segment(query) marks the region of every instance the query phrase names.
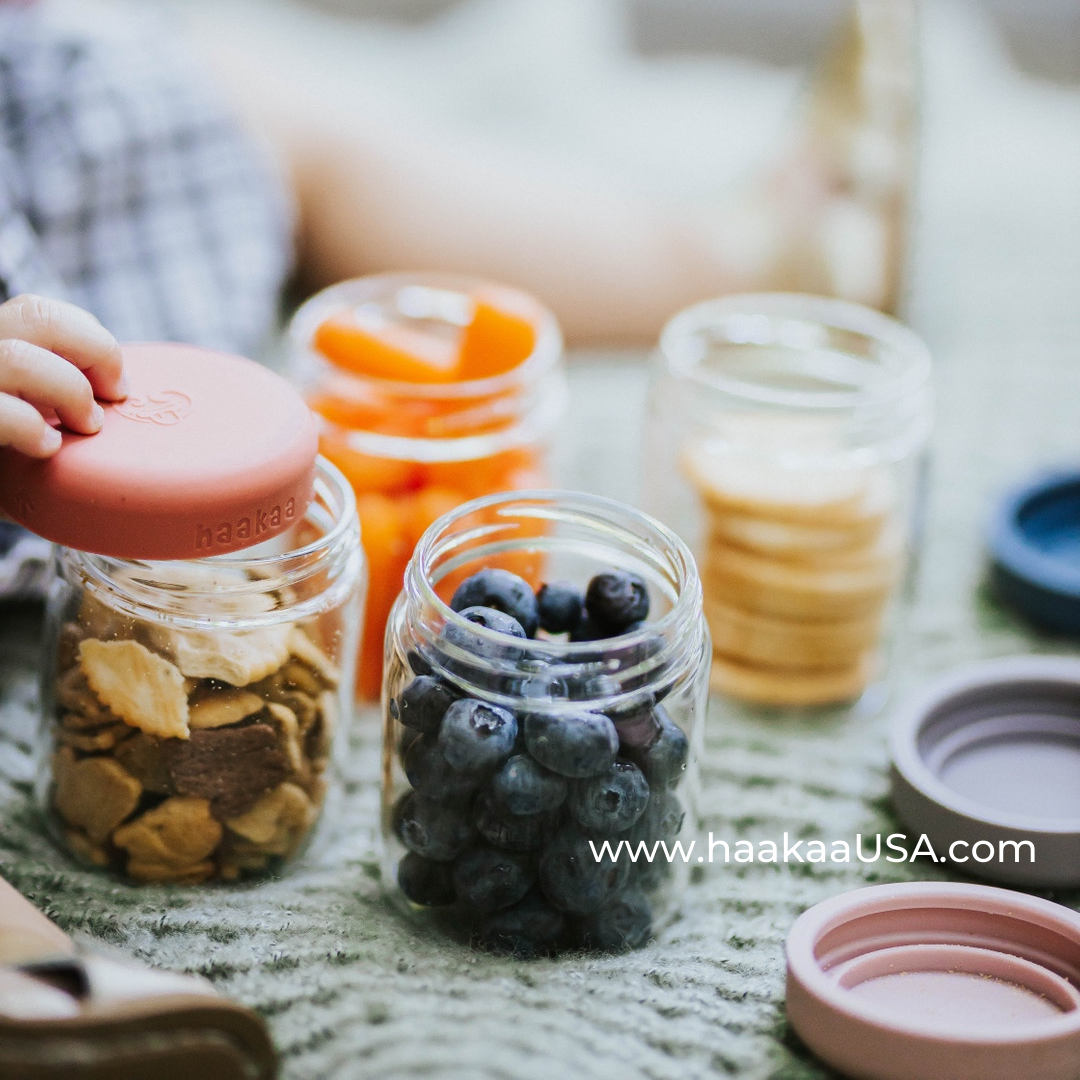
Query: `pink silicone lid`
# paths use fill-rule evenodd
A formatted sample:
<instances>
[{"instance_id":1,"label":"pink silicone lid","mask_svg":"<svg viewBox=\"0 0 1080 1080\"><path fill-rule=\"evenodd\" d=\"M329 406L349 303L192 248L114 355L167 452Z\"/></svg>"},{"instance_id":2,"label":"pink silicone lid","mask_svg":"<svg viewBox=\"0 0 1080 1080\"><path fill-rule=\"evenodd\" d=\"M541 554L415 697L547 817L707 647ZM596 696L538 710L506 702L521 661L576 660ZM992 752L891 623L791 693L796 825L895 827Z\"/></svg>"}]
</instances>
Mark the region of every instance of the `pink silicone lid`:
<instances>
[{"instance_id":1,"label":"pink silicone lid","mask_svg":"<svg viewBox=\"0 0 1080 1080\"><path fill-rule=\"evenodd\" d=\"M1009 890L974 884L916 882L863 888L831 898L802 913L787 938L787 1016L798 1035L820 1058L849 1076L901 1080L948 1077L954 1080L1076 1080L1080 1075L1080 915L1060 905Z\"/></svg>"},{"instance_id":2,"label":"pink silicone lid","mask_svg":"<svg viewBox=\"0 0 1080 1080\"><path fill-rule=\"evenodd\" d=\"M64 431L62 447L51 460L30 459L9 449L0 451L0 506L14 520L51 541L86 551L124 558L173 559L212 556L246 548L277 535L301 519L311 499L318 436L313 415L297 392L284 379L249 359L184 345L158 343L125 345L122 353L132 392L124 402L104 405L103 429L91 437Z\"/></svg>"}]
</instances>

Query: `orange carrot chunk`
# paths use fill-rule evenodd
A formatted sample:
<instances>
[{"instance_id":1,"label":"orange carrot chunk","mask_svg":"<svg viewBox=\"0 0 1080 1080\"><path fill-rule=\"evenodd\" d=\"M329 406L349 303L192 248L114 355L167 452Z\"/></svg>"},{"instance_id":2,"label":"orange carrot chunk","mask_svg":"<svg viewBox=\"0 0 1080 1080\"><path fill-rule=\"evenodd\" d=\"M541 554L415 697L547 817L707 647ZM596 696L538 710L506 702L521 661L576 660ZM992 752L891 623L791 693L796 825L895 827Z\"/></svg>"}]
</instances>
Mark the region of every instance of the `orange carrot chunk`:
<instances>
[{"instance_id":1,"label":"orange carrot chunk","mask_svg":"<svg viewBox=\"0 0 1080 1080\"><path fill-rule=\"evenodd\" d=\"M523 315L500 308L482 297L476 297L475 311L471 321L464 329L460 345L458 378L465 380L488 378L502 374L515 368L531 355L535 347L536 335L533 323Z\"/></svg>"},{"instance_id":2,"label":"orange carrot chunk","mask_svg":"<svg viewBox=\"0 0 1080 1080\"><path fill-rule=\"evenodd\" d=\"M319 439L320 452L341 470L359 497L372 491L390 494L411 490L416 487L421 476L421 466L409 461L393 458L368 455L351 448L342 436L324 432Z\"/></svg>"},{"instance_id":3,"label":"orange carrot chunk","mask_svg":"<svg viewBox=\"0 0 1080 1080\"><path fill-rule=\"evenodd\" d=\"M386 380L415 383L446 383L458 378L458 364L453 344L449 341L406 326L368 322L347 311L327 318L316 330L313 341L315 349L337 366L360 375Z\"/></svg>"},{"instance_id":4,"label":"orange carrot chunk","mask_svg":"<svg viewBox=\"0 0 1080 1080\"><path fill-rule=\"evenodd\" d=\"M358 693L368 700L376 699L380 692L383 661L383 637L389 612L403 585L403 576L411 551L406 534L406 526L395 500L379 494L367 494L358 498L357 505L364 547L368 562L368 590L365 608L364 629L358 674Z\"/></svg>"},{"instance_id":5,"label":"orange carrot chunk","mask_svg":"<svg viewBox=\"0 0 1080 1080\"><path fill-rule=\"evenodd\" d=\"M468 497L460 491L439 487L425 487L413 494L403 506L406 535L410 548L414 548L425 530L438 518L462 504Z\"/></svg>"}]
</instances>

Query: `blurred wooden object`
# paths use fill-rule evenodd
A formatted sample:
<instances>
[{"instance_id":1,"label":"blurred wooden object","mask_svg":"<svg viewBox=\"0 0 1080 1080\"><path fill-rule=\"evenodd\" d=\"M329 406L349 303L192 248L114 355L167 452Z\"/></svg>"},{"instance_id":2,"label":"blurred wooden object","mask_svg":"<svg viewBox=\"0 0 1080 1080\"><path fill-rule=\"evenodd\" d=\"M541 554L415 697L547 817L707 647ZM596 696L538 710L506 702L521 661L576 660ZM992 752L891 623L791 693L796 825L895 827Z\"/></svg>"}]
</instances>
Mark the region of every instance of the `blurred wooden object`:
<instances>
[{"instance_id":1,"label":"blurred wooden object","mask_svg":"<svg viewBox=\"0 0 1080 1080\"><path fill-rule=\"evenodd\" d=\"M844 296L859 291L853 277L860 274L881 274L877 290L881 309L895 314L901 303L916 163L918 90L916 0L855 0L836 40L822 58L796 120L807 148L833 173L835 186L823 235L823 253L837 292Z\"/></svg>"},{"instance_id":2,"label":"blurred wooden object","mask_svg":"<svg viewBox=\"0 0 1080 1080\"><path fill-rule=\"evenodd\" d=\"M853 0L827 47L823 49L786 124L777 133L773 154L746 173L732 201L738 209L723 221L724 234L769 290L835 296L896 314L902 303L917 141L916 0Z\"/></svg>"},{"instance_id":3,"label":"blurred wooden object","mask_svg":"<svg viewBox=\"0 0 1080 1080\"><path fill-rule=\"evenodd\" d=\"M714 53L744 55L772 64L799 64L824 47L831 26L844 14L845 0L693 0L627 0L634 46L641 54L684 53ZM1066 83L1080 81L1080 7L1075 0L972 0L992 18L1017 65L1030 74ZM308 0L313 3L334 3L359 15L372 0ZM453 0L413 0L428 6L445 6Z\"/></svg>"},{"instance_id":4,"label":"blurred wooden object","mask_svg":"<svg viewBox=\"0 0 1080 1080\"><path fill-rule=\"evenodd\" d=\"M110 957L80 952L73 941L10 885L0 879L0 1075L7 1080L265 1080L277 1075L276 1056L264 1023L255 1013L218 995L204 979L156 970Z\"/></svg>"}]
</instances>

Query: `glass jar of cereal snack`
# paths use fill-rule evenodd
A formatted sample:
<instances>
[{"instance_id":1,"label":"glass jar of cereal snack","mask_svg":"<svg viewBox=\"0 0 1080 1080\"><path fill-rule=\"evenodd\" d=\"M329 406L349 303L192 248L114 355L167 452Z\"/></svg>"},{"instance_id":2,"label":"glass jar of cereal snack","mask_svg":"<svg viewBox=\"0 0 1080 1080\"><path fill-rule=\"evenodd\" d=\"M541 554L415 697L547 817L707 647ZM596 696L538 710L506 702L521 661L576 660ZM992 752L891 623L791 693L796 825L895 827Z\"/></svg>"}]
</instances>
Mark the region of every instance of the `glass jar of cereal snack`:
<instances>
[{"instance_id":1,"label":"glass jar of cereal snack","mask_svg":"<svg viewBox=\"0 0 1080 1080\"><path fill-rule=\"evenodd\" d=\"M507 287L458 276L389 274L345 281L316 295L300 308L291 322L291 375L320 419L320 451L340 468L355 488L371 580L358 682L363 697L377 699L382 678L382 642L388 612L401 588L406 565L419 536L437 517L471 498L507 490L545 486L549 441L564 409L566 393L561 337L553 316L531 296Z\"/></svg>"},{"instance_id":2,"label":"glass jar of cereal snack","mask_svg":"<svg viewBox=\"0 0 1080 1080\"><path fill-rule=\"evenodd\" d=\"M931 422L930 358L924 344L911 331L884 315L847 302L793 294L731 296L697 305L674 317L663 331L646 430L644 477L645 505L687 540L698 559L714 649L712 684L720 692L749 702L778 706L818 705L856 700L883 673L882 641L911 550L921 459Z\"/></svg>"},{"instance_id":3,"label":"glass jar of cereal snack","mask_svg":"<svg viewBox=\"0 0 1080 1080\"><path fill-rule=\"evenodd\" d=\"M710 646L695 565L683 543L661 524L629 507L598 497L564 492L525 492L478 499L439 519L421 538L388 624L384 689L383 806L387 877L413 912L426 910L443 930L489 950L527 955L577 948L618 950L642 946L668 909L688 870L675 845L695 832L698 756L705 713Z\"/></svg>"},{"instance_id":4,"label":"glass jar of cereal snack","mask_svg":"<svg viewBox=\"0 0 1080 1080\"><path fill-rule=\"evenodd\" d=\"M233 879L274 869L301 849L321 813L351 696L363 580L363 559L352 491L338 471L317 456L316 424L301 398L284 380L249 360L176 345L125 346L125 367L133 390L126 401L107 406L102 432L89 437L66 434L56 458L47 463L8 455L1 468L0 503L28 527L57 542L54 579L48 599L39 798L56 837L76 857L141 882L186 883Z\"/></svg>"}]
</instances>

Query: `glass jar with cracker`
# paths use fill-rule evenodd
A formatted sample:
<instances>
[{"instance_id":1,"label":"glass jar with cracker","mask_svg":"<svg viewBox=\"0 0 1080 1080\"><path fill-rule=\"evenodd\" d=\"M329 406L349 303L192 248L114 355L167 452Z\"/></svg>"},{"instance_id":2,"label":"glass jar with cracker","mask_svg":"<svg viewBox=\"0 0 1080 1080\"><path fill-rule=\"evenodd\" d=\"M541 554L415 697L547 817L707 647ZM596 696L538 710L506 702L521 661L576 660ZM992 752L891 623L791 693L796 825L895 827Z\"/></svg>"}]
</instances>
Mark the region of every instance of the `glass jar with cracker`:
<instances>
[{"instance_id":1,"label":"glass jar with cracker","mask_svg":"<svg viewBox=\"0 0 1080 1080\"><path fill-rule=\"evenodd\" d=\"M774 706L810 706L855 701L884 675L883 642L913 548L921 460L931 423L930 357L916 334L880 313L843 301L793 294L731 296L703 303L678 314L663 331L646 432L644 481L646 506L686 538L698 558L714 648L712 684L717 691L748 702Z\"/></svg>"},{"instance_id":2,"label":"glass jar with cracker","mask_svg":"<svg viewBox=\"0 0 1080 1080\"><path fill-rule=\"evenodd\" d=\"M54 580L49 594L42 692L44 725L38 795L55 836L76 858L146 884L226 881L274 870L304 847L325 804L351 694L365 570L352 491L340 473L318 455L314 420L298 394L281 378L249 360L178 345L137 345L124 347L125 368L132 388L127 400L106 407L103 429L92 437L65 434L62 449L48 463L10 455L1 466L0 504L23 524L56 543Z\"/></svg>"}]
</instances>

